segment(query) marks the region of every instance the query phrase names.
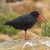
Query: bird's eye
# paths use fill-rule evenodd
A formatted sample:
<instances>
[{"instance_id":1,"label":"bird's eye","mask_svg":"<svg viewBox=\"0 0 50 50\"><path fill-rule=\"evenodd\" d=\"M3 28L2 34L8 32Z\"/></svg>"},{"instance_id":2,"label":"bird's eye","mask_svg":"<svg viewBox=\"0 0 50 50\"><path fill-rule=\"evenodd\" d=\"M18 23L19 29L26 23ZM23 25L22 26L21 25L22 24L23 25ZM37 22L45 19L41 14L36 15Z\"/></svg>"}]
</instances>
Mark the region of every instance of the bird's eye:
<instances>
[{"instance_id":1,"label":"bird's eye","mask_svg":"<svg viewBox=\"0 0 50 50\"><path fill-rule=\"evenodd\" d=\"M36 14L38 14L37 12Z\"/></svg>"}]
</instances>

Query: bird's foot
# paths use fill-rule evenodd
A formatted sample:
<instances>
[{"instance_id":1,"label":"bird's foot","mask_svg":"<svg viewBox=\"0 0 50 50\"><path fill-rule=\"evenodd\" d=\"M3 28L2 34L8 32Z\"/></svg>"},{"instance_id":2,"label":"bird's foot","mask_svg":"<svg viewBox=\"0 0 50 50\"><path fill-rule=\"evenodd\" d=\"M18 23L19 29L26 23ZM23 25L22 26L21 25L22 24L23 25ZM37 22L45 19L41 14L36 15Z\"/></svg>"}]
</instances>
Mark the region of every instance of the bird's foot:
<instances>
[{"instance_id":1,"label":"bird's foot","mask_svg":"<svg viewBox=\"0 0 50 50\"><path fill-rule=\"evenodd\" d=\"M29 37L25 37L24 41L25 40L29 40L30 38Z\"/></svg>"}]
</instances>

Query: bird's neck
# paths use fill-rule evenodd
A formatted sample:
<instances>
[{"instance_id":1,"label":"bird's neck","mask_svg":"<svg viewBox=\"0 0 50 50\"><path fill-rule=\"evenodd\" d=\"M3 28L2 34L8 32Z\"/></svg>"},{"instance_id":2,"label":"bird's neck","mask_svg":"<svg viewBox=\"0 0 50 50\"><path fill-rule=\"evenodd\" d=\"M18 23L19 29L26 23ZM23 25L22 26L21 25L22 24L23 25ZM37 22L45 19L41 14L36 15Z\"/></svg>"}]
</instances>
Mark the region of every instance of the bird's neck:
<instances>
[{"instance_id":1,"label":"bird's neck","mask_svg":"<svg viewBox=\"0 0 50 50\"><path fill-rule=\"evenodd\" d=\"M37 15L32 13L31 14L32 17L37 19Z\"/></svg>"},{"instance_id":2,"label":"bird's neck","mask_svg":"<svg viewBox=\"0 0 50 50\"><path fill-rule=\"evenodd\" d=\"M37 19L37 16L32 14L32 17L35 19Z\"/></svg>"}]
</instances>

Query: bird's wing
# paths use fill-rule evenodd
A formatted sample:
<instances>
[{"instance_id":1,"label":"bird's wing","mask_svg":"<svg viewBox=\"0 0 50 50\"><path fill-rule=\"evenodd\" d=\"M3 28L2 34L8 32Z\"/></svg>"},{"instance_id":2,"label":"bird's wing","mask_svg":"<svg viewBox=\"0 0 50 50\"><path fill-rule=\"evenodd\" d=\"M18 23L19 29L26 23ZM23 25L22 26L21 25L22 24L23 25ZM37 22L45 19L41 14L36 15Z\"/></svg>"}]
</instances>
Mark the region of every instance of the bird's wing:
<instances>
[{"instance_id":1,"label":"bird's wing","mask_svg":"<svg viewBox=\"0 0 50 50\"><path fill-rule=\"evenodd\" d=\"M20 16L17 18L11 21L12 24L25 24L29 23L35 19L30 15L28 14L26 15Z\"/></svg>"},{"instance_id":2,"label":"bird's wing","mask_svg":"<svg viewBox=\"0 0 50 50\"><path fill-rule=\"evenodd\" d=\"M13 20L6 22L7 25L15 26L18 27L16 26L21 27L19 26L24 27L25 26L26 27L30 25L35 23L35 19L29 14L25 14L27 15L20 16L17 18Z\"/></svg>"}]
</instances>

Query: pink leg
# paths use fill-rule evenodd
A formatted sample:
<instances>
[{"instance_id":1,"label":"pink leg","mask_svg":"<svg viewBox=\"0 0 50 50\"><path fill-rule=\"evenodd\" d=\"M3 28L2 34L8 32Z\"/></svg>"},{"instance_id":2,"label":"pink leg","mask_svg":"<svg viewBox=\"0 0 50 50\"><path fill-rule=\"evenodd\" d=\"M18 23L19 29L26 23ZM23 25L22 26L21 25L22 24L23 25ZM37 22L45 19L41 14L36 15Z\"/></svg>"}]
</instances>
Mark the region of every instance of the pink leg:
<instances>
[{"instance_id":1,"label":"pink leg","mask_svg":"<svg viewBox=\"0 0 50 50\"><path fill-rule=\"evenodd\" d=\"M25 40L29 40L29 39L26 35L26 30L25 32Z\"/></svg>"},{"instance_id":2,"label":"pink leg","mask_svg":"<svg viewBox=\"0 0 50 50\"><path fill-rule=\"evenodd\" d=\"M25 33L25 40L27 40L26 35L26 30Z\"/></svg>"}]
</instances>

